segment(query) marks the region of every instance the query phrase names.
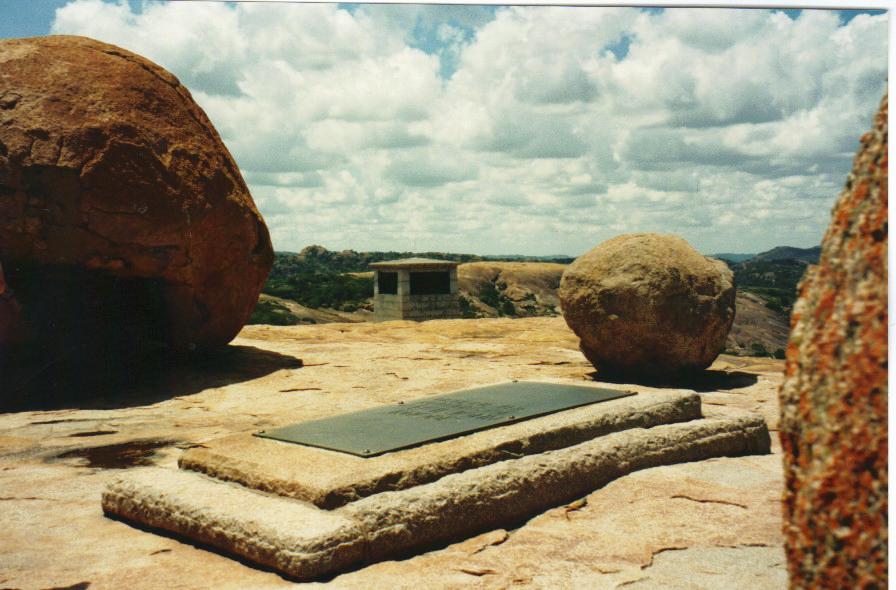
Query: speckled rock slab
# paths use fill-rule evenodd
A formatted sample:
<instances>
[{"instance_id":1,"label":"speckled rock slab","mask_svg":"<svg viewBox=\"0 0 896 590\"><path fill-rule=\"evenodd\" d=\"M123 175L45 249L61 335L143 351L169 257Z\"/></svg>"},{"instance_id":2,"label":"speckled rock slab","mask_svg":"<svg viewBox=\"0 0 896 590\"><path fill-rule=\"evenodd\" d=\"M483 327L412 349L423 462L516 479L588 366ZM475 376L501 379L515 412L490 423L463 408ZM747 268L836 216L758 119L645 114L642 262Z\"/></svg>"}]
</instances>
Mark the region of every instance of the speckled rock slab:
<instances>
[{"instance_id":1,"label":"speckled rock slab","mask_svg":"<svg viewBox=\"0 0 896 590\"><path fill-rule=\"evenodd\" d=\"M806 271L792 316L793 327L787 349L786 376L780 392L781 431L786 487L784 495L785 538L792 588L882 588L887 586L888 560L888 98L884 97L871 129L863 138L845 187L833 210L832 219L823 241L819 264Z\"/></svg>"},{"instance_id":2,"label":"speckled rock slab","mask_svg":"<svg viewBox=\"0 0 896 590\"><path fill-rule=\"evenodd\" d=\"M103 508L106 513L118 515L142 524L174 532L280 571L306 578L312 578L363 559L363 545L357 541L364 535L355 521L340 514L322 510L307 504L254 491L235 484L219 482L197 474L173 469L148 468L136 470L109 488L103 495Z\"/></svg>"},{"instance_id":3,"label":"speckled rock slab","mask_svg":"<svg viewBox=\"0 0 896 590\"><path fill-rule=\"evenodd\" d=\"M700 397L692 392L662 392L649 395L638 395L585 406L440 442L369 458L257 437L247 433L220 438L186 451L178 461L181 468L202 472L220 479L238 482L248 487L310 502L323 508L332 509L378 492L399 490L434 481L449 474L506 460L569 446L603 435L632 428L647 428L658 425L693 420L701 416Z\"/></svg>"},{"instance_id":4,"label":"speckled rock slab","mask_svg":"<svg viewBox=\"0 0 896 590\"><path fill-rule=\"evenodd\" d=\"M297 579L311 579L367 561L381 561L423 547L513 523L544 509L577 498L635 470L714 457L769 453L771 440L765 422L759 415L729 412L700 419L649 428L632 428L563 448L491 464L448 475L436 481L401 490L375 494L332 511L321 510L306 502L268 494L187 471L145 469L110 485L102 496L103 510L108 514L163 529L275 569Z\"/></svg>"}]
</instances>

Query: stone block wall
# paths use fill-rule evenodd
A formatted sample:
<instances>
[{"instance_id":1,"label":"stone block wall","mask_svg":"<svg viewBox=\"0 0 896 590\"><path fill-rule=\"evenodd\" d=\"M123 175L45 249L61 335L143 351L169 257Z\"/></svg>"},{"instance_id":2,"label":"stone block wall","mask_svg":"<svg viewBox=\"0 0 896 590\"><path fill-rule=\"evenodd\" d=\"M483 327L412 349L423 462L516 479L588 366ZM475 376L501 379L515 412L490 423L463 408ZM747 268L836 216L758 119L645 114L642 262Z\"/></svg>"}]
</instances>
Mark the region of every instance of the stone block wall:
<instances>
[{"instance_id":1,"label":"stone block wall","mask_svg":"<svg viewBox=\"0 0 896 590\"><path fill-rule=\"evenodd\" d=\"M398 269L384 272L398 272L398 294L380 294L378 288L378 279L375 283L374 306L374 321L404 320L423 321L433 319L440 319L459 318L461 314L458 297L458 283L457 268L448 269L450 281L450 294L434 294L414 295L410 293L410 273L416 269Z\"/></svg>"}]
</instances>

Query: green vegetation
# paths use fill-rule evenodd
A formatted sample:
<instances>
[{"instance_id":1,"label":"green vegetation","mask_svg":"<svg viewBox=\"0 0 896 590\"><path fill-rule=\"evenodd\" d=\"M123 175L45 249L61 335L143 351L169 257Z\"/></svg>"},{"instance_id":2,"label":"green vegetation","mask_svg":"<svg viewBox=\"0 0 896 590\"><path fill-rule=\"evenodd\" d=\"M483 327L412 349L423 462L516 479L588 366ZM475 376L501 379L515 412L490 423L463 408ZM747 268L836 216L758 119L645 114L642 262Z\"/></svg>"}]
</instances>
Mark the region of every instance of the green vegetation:
<instances>
[{"instance_id":1,"label":"green vegetation","mask_svg":"<svg viewBox=\"0 0 896 590\"><path fill-rule=\"evenodd\" d=\"M357 252L353 250L345 250L340 252L330 251L321 246L315 245L304 248L300 253L276 252L271 277L280 278L302 273L336 273L365 272L370 270L369 265L376 262L412 257L441 259L464 263L482 261L521 261L570 263L574 259L562 256L544 257L510 256L480 256L476 255L439 252L400 252L396 251L376 252Z\"/></svg>"},{"instance_id":2,"label":"green vegetation","mask_svg":"<svg viewBox=\"0 0 896 590\"><path fill-rule=\"evenodd\" d=\"M483 282L480 286L479 295L479 299L485 304L496 309L499 309L501 296L494 282Z\"/></svg>"},{"instance_id":3,"label":"green vegetation","mask_svg":"<svg viewBox=\"0 0 896 590\"><path fill-rule=\"evenodd\" d=\"M753 356L771 356L765 347L761 342L753 342L751 345L751 351Z\"/></svg>"},{"instance_id":4,"label":"green vegetation","mask_svg":"<svg viewBox=\"0 0 896 590\"><path fill-rule=\"evenodd\" d=\"M310 246L297 253L277 252L271 272L263 288L263 293L292 300L311 308L324 307L349 312L368 307L373 294L373 277L357 276L350 274L368 272L371 263L387 260L414 257L434 258L464 262L498 260L570 262L570 258L556 257L525 257L519 256L493 257L437 252L358 252L351 250L332 252L320 246ZM807 267L807 261L791 259L776 259L771 255L777 252L782 255L798 250L780 248L741 262L726 261L733 271L738 289L758 295L770 310L790 314L796 297L796 288ZM487 281L480 285L479 299L503 316L535 315L538 308L533 294L525 301L515 302L503 294L508 285L494 281ZM480 315L471 301L462 298L460 304L463 317L476 317ZM277 309L269 305L258 307L255 317L270 317L284 321L283 315L271 316ZM810 250L796 252L804 258L815 252ZM559 278L552 287L559 288Z\"/></svg>"},{"instance_id":5,"label":"green vegetation","mask_svg":"<svg viewBox=\"0 0 896 590\"><path fill-rule=\"evenodd\" d=\"M752 260L734 265L733 269L737 283L744 286L778 289L795 290L797 284L804 274L807 264L796 260L773 260L769 261L757 260Z\"/></svg>"},{"instance_id":6,"label":"green vegetation","mask_svg":"<svg viewBox=\"0 0 896 590\"><path fill-rule=\"evenodd\" d=\"M330 251L320 246L310 246L303 249L300 253L276 252L273 267L269 277L278 278L288 277L298 274L318 273L333 274L370 271L370 263L396 259L415 257L432 258L462 262L480 261L485 259L477 255L433 252L420 253L391 251L387 252L357 252L349 249L339 252Z\"/></svg>"},{"instance_id":7,"label":"green vegetation","mask_svg":"<svg viewBox=\"0 0 896 590\"><path fill-rule=\"evenodd\" d=\"M782 246L755 255L719 254L715 256L723 260L733 271L738 289L758 295L765 303L766 307L774 311L787 314L791 312L796 298L798 285L808 265L818 262L821 250L820 246L809 248L798 248Z\"/></svg>"},{"instance_id":8,"label":"green vegetation","mask_svg":"<svg viewBox=\"0 0 896 590\"><path fill-rule=\"evenodd\" d=\"M499 308L498 307L499 316L516 316L516 310L514 305L512 301L504 297Z\"/></svg>"},{"instance_id":9,"label":"green vegetation","mask_svg":"<svg viewBox=\"0 0 896 590\"><path fill-rule=\"evenodd\" d=\"M479 284L479 299L485 304L493 308L497 311L499 316L507 316L514 317L518 315L514 302L503 293L507 286L506 282L497 283L493 281L487 281Z\"/></svg>"},{"instance_id":10,"label":"green vegetation","mask_svg":"<svg viewBox=\"0 0 896 590\"><path fill-rule=\"evenodd\" d=\"M745 291L751 292L762 298L765 302L765 306L771 310L789 314L795 301L797 293L796 289L796 285L791 289L748 286L741 287Z\"/></svg>"},{"instance_id":11,"label":"green vegetation","mask_svg":"<svg viewBox=\"0 0 896 590\"><path fill-rule=\"evenodd\" d=\"M308 246L298 253L276 252L272 269L262 291L266 294L295 301L307 307L316 308L324 307L349 312L368 306L368 301L373 295L373 279L369 277L360 277L349 274L367 272L371 263L402 258L419 257L467 262L502 259L499 257L485 257L468 254L457 254L438 252L358 252L351 250L336 252L330 251L320 246ZM517 315L513 302L500 293L506 286L489 283L482 301L498 310L500 315ZM463 317L477 317L477 313L471 302L462 299L460 303ZM269 317L283 321L282 316L273 316L274 308L268 304L257 310L258 317ZM507 257L516 260L555 260L548 257ZM569 258L557 257L555 261L570 262Z\"/></svg>"},{"instance_id":12,"label":"green vegetation","mask_svg":"<svg viewBox=\"0 0 896 590\"><path fill-rule=\"evenodd\" d=\"M723 260L727 263L731 264L738 263L754 258L756 254L728 253L717 253L711 255L711 257Z\"/></svg>"},{"instance_id":13,"label":"green vegetation","mask_svg":"<svg viewBox=\"0 0 896 590\"><path fill-rule=\"evenodd\" d=\"M807 267L807 263L796 260L761 260L754 259L739 263L728 263L733 271L738 289L758 295L765 303L766 307L774 311L789 314L795 301L797 293L797 286Z\"/></svg>"},{"instance_id":14,"label":"green vegetation","mask_svg":"<svg viewBox=\"0 0 896 590\"><path fill-rule=\"evenodd\" d=\"M288 309L281 304L273 301L258 301L248 322L250 324L259 324L278 325L282 326L300 324L301 320L293 315Z\"/></svg>"},{"instance_id":15,"label":"green vegetation","mask_svg":"<svg viewBox=\"0 0 896 590\"><path fill-rule=\"evenodd\" d=\"M762 343L758 342L753 342L750 347L752 356L763 357L771 357L777 359L784 359L786 355L785 349L779 347L772 353L768 351ZM734 354L738 354L735 351Z\"/></svg>"},{"instance_id":16,"label":"green vegetation","mask_svg":"<svg viewBox=\"0 0 896 590\"><path fill-rule=\"evenodd\" d=\"M519 304L524 316L533 316L537 315L537 299L534 293L529 292L524 295L521 302Z\"/></svg>"},{"instance_id":17,"label":"green vegetation","mask_svg":"<svg viewBox=\"0 0 896 590\"><path fill-rule=\"evenodd\" d=\"M758 261L774 261L793 260L802 261L808 263L817 264L819 260L821 252L821 245L809 248L801 248L785 246L776 247L768 251L757 254L754 259Z\"/></svg>"},{"instance_id":18,"label":"green vegetation","mask_svg":"<svg viewBox=\"0 0 896 590\"><path fill-rule=\"evenodd\" d=\"M470 319L478 317L478 315L473 305L469 299L462 295L459 295L458 298L459 307L461 312L461 317L466 319Z\"/></svg>"},{"instance_id":19,"label":"green vegetation","mask_svg":"<svg viewBox=\"0 0 896 590\"><path fill-rule=\"evenodd\" d=\"M348 312L352 312L365 305L367 300L373 296L373 277L359 277L331 272L309 272L305 271L285 276L275 276L271 273L263 288L263 293L293 300L307 307L314 308L326 307Z\"/></svg>"}]
</instances>

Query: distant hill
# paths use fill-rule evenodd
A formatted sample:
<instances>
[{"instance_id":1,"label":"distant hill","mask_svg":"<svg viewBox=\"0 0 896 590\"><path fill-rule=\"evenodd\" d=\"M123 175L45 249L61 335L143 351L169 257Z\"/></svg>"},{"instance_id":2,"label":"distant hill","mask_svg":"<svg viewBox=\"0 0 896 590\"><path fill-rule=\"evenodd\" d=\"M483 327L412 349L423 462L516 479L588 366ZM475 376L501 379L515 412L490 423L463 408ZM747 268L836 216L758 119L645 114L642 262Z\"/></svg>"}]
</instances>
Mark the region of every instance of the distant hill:
<instances>
[{"instance_id":1,"label":"distant hill","mask_svg":"<svg viewBox=\"0 0 896 590\"><path fill-rule=\"evenodd\" d=\"M817 246L809 248L802 248L786 246L779 246L767 251L756 254L736 253L721 253L711 254L710 257L727 261L733 263L739 263L751 260L778 261L781 260L795 260L815 264L819 261L821 247Z\"/></svg>"},{"instance_id":2,"label":"distant hill","mask_svg":"<svg viewBox=\"0 0 896 590\"><path fill-rule=\"evenodd\" d=\"M315 308L304 306L291 299L280 298L262 293L254 311L251 323L273 325L289 325L343 322L354 323L366 321L370 321L372 314L372 309L359 308L352 312L340 311L323 307Z\"/></svg>"},{"instance_id":3,"label":"distant hill","mask_svg":"<svg viewBox=\"0 0 896 590\"><path fill-rule=\"evenodd\" d=\"M372 273L366 270L370 260L417 256L449 258L445 253L381 253L333 252L318 247L298 253L278 253L273 270L250 323L289 325L316 323L370 321L372 308ZM475 260L463 263L458 267L460 304L464 318L547 316L561 313L557 289L566 264L538 262ZM795 293L795 284L806 265L795 261L759 261L743 267L744 263L730 263L741 280L756 286L740 287L735 323L726 343L726 352L739 355L764 356L781 356L786 345L789 307ZM335 273L331 268L346 269Z\"/></svg>"},{"instance_id":4,"label":"distant hill","mask_svg":"<svg viewBox=\"0 0 896 590\"><path fill-rule=\"evenodd\" d=\"M573 259L568 257L530 257L510 255L503 258L440 252L382 252L330 251L320 246L309 246L298 253L277 252L272 270L263 288L263 294L250 323L291 324L370 320L372 314L373 278L368 265L377 261L414 257L437 258L462 262L458 269L460 303L464 317L517 317L555 315L561 313L557 291L562 273ZM737 316L725 349L732 354L780 356L785 346L789 324L788 317L796 297L797 285L809 264L818 261L820 247L802 249L784 246L757 254L717 254L712 257L724 259L734 273L738 289Z\"/></svg>"},{"instance_id":5,"label":"distant hill","mask_svg":"<svg viewBox=\"0 0 896 590\"><path fill-rule=\"evenodd\" d=\"M821 246L817 246L809 248L801 248L785 246L779 246L765 252L760 253L754 256L753 260L769 261L790 260L795 260L807 263L815 264L819 261L821 250Z\"/></svg>"},{"instance_id":6,"label":"distant hill","mask_svg":"<svg viewBox=\"0 0 896 590\"><path fill-rule=\"evenodd\" d=\"M462 263L480 261L555 262L566 264L575 259L564 255L548 256L528 256L518 255L496 256L484 256L460 253L434 252L383 251L359 252L353 250L331 251L317 244L303 248L299 253L281 251L275 253L275 260L270 276L279 277L305 272L340 273L368 271L371 263L404 258L419 257L456 261Z\"/></svg>"},{"instance_id":7,"label":"distant hill","mask_svg":"<svg viewBox=\"0 0 896 590\"><path fill-rule=\"evenodd\" d=\"M483 260L494 261L507 261L530 262L540 262L564 264L571 264L575 259L575 257L559 254L554 255L540 256L510 255L489 255L483 256Z\"/></svg>"},{"instance_id":8,"label":"distant hill","mask_svg":"<svg viewBox=\"0 0 896 590\"><path fill-rule=\"evenodd\" d=\"M738 262L727 261L734 273L736 283L739 290L752 293L759 296L770 309L790 314L797 292L797 287L809 264L817 263L820 255L820 246L809 248L801 248L782 246L757 254L752 258Z\"/></svg>"},{"instance_id":9,"label":"distant hill","mask_svg":"<svg viewBox=\"0 0 896 590\"><path fill-rule=\"evenodd\" d=\"M567 265L545 263L473 262L458 267L460 294L465 317L515 317L557 315L561 313L558 291L561 276ZM742 356L772 356L783 358L789 331L788 313L781 304L767 300L763 295L742 290L737 295L735 321L726 341L725 353Z\"/></svg>"},{"instance_id":10,"label":"distant hill","mask_svg":"<svg viewBox=\"0 0 896 590\"><path fill-rule=\"evenodd\" d=\"M708 255L712 258L728 261L734 263L744 262L742 261L748 260L756 256L756 254L730 253L719 253Z\"/></svg>"},{"instance_id":11,"label":"distant hill","mask_svg":"<svg viewBox=\"0 0 896 590\"><path fill-rule=\"evenodd\" d=\"M773 356L777 358L784 358L789 332L789 316L781 309L772 309L766 300L752 292L741 290L737 293L735 320L727 337L725 347L725 353L741 356Z\"/></svg>"},{"instance_id":12,"label":"distant hill","mask_svg":"<svg viewBox=\"0 0 896 590\"><path fill-rule=\"evenodd\" d=\"M567 265L547 262L521 262L490 261L461 264L458 268L459 293L464 317L519 317L557 315L561 312L558 291L561 276Z\"/></svg>"},{"instance_id":13,"label":"distant hill","mask_svg":"<svg viewBox=\"0 0 896 590\"><path fill-rule=\"evenodd\" d=\"M495 263L507 260L518 263L570 263L573 259L562 255L541 257L513 256L502 257L440 252L406 252L392 251L358 252L353 250L331 251L319 245L311 245L298 252L276 252L272 268L262 290L263 296L250 319L250 323L280 324L317 323L336 321L338 317L364 317L363 313L372 311L373 279L368 265L379 261L416 257L450 260L462 263ZM496 315L520 316L551 314L557 304L556 297L548 297L543 304L529 300L512 303L513 289L505 296L503 286L505 281L483 281L484 303L478 302L479 282L470 288L475 294L468 300L463 298L462 303L469 303L464 312L469 317ZM308 313L308 309L325 311L324 315ZM466 283L462 273L461 280L462 292Z\"/></svg>"},{"instance_id":14,"label":"distant hill","mask_svg":"<svg viewBox=\"0 0 896 590\"><path fill-rule=\"evenodd\" d=\"M364 272L369 270L369 264L386 260L414 257L433 258L463 262L484 260L483 257L470 254L460 254L436 252L425 252L421 253L392 251L380 252L358 252L353 250L331 251L319 245L313 245L302 249L299 253L287 252L275 252L275 258L270 277L289 276L298 273L331 273Z\"/></svg>"}]
</instances>

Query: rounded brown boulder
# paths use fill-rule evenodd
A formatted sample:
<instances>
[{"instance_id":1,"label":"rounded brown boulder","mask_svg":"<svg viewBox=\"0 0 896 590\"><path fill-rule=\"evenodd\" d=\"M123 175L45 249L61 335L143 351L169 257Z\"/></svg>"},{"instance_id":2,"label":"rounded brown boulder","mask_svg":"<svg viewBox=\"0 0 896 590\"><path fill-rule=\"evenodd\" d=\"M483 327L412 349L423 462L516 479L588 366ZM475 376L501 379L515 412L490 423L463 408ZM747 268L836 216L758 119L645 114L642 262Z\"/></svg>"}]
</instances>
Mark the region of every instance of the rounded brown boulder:
<instances>
[{"instance_id":1,"label":"rounded brown boulder","mask_svg":"<svg viewBox=\"0 0 896 590\"><path fill-rule=\"evenodd\" d=\"M576 260L562 275L559 294L565 321L580 339L580 348L591 363L600 370L637 376L660 377L678 375L708 367L722 350L735 315L735 289L732 272L723 262L705 257L678 236L642 233L619 236L602 243Z\"/></svg>"},{"instance_id":2,"label":"rounded brown boulder","mask_svg":"<svg viewBox=\"0 0 896 590\"><path fill-rule=\"evenodd\" d=\"M211 349L229 342L248 320L274 258L269 234L234 161L205 113L172 74L146 59L118 47L81 37L52 36L0 41L0 259L26 316L33 325L61 305L68 315L94 313L96 320L128 321L138 316L143 328L179 350ZM81 323L84 330L92 330L92 324ZM85 305L72 303L80 297Z\"/></svg>"}]
</instances>

